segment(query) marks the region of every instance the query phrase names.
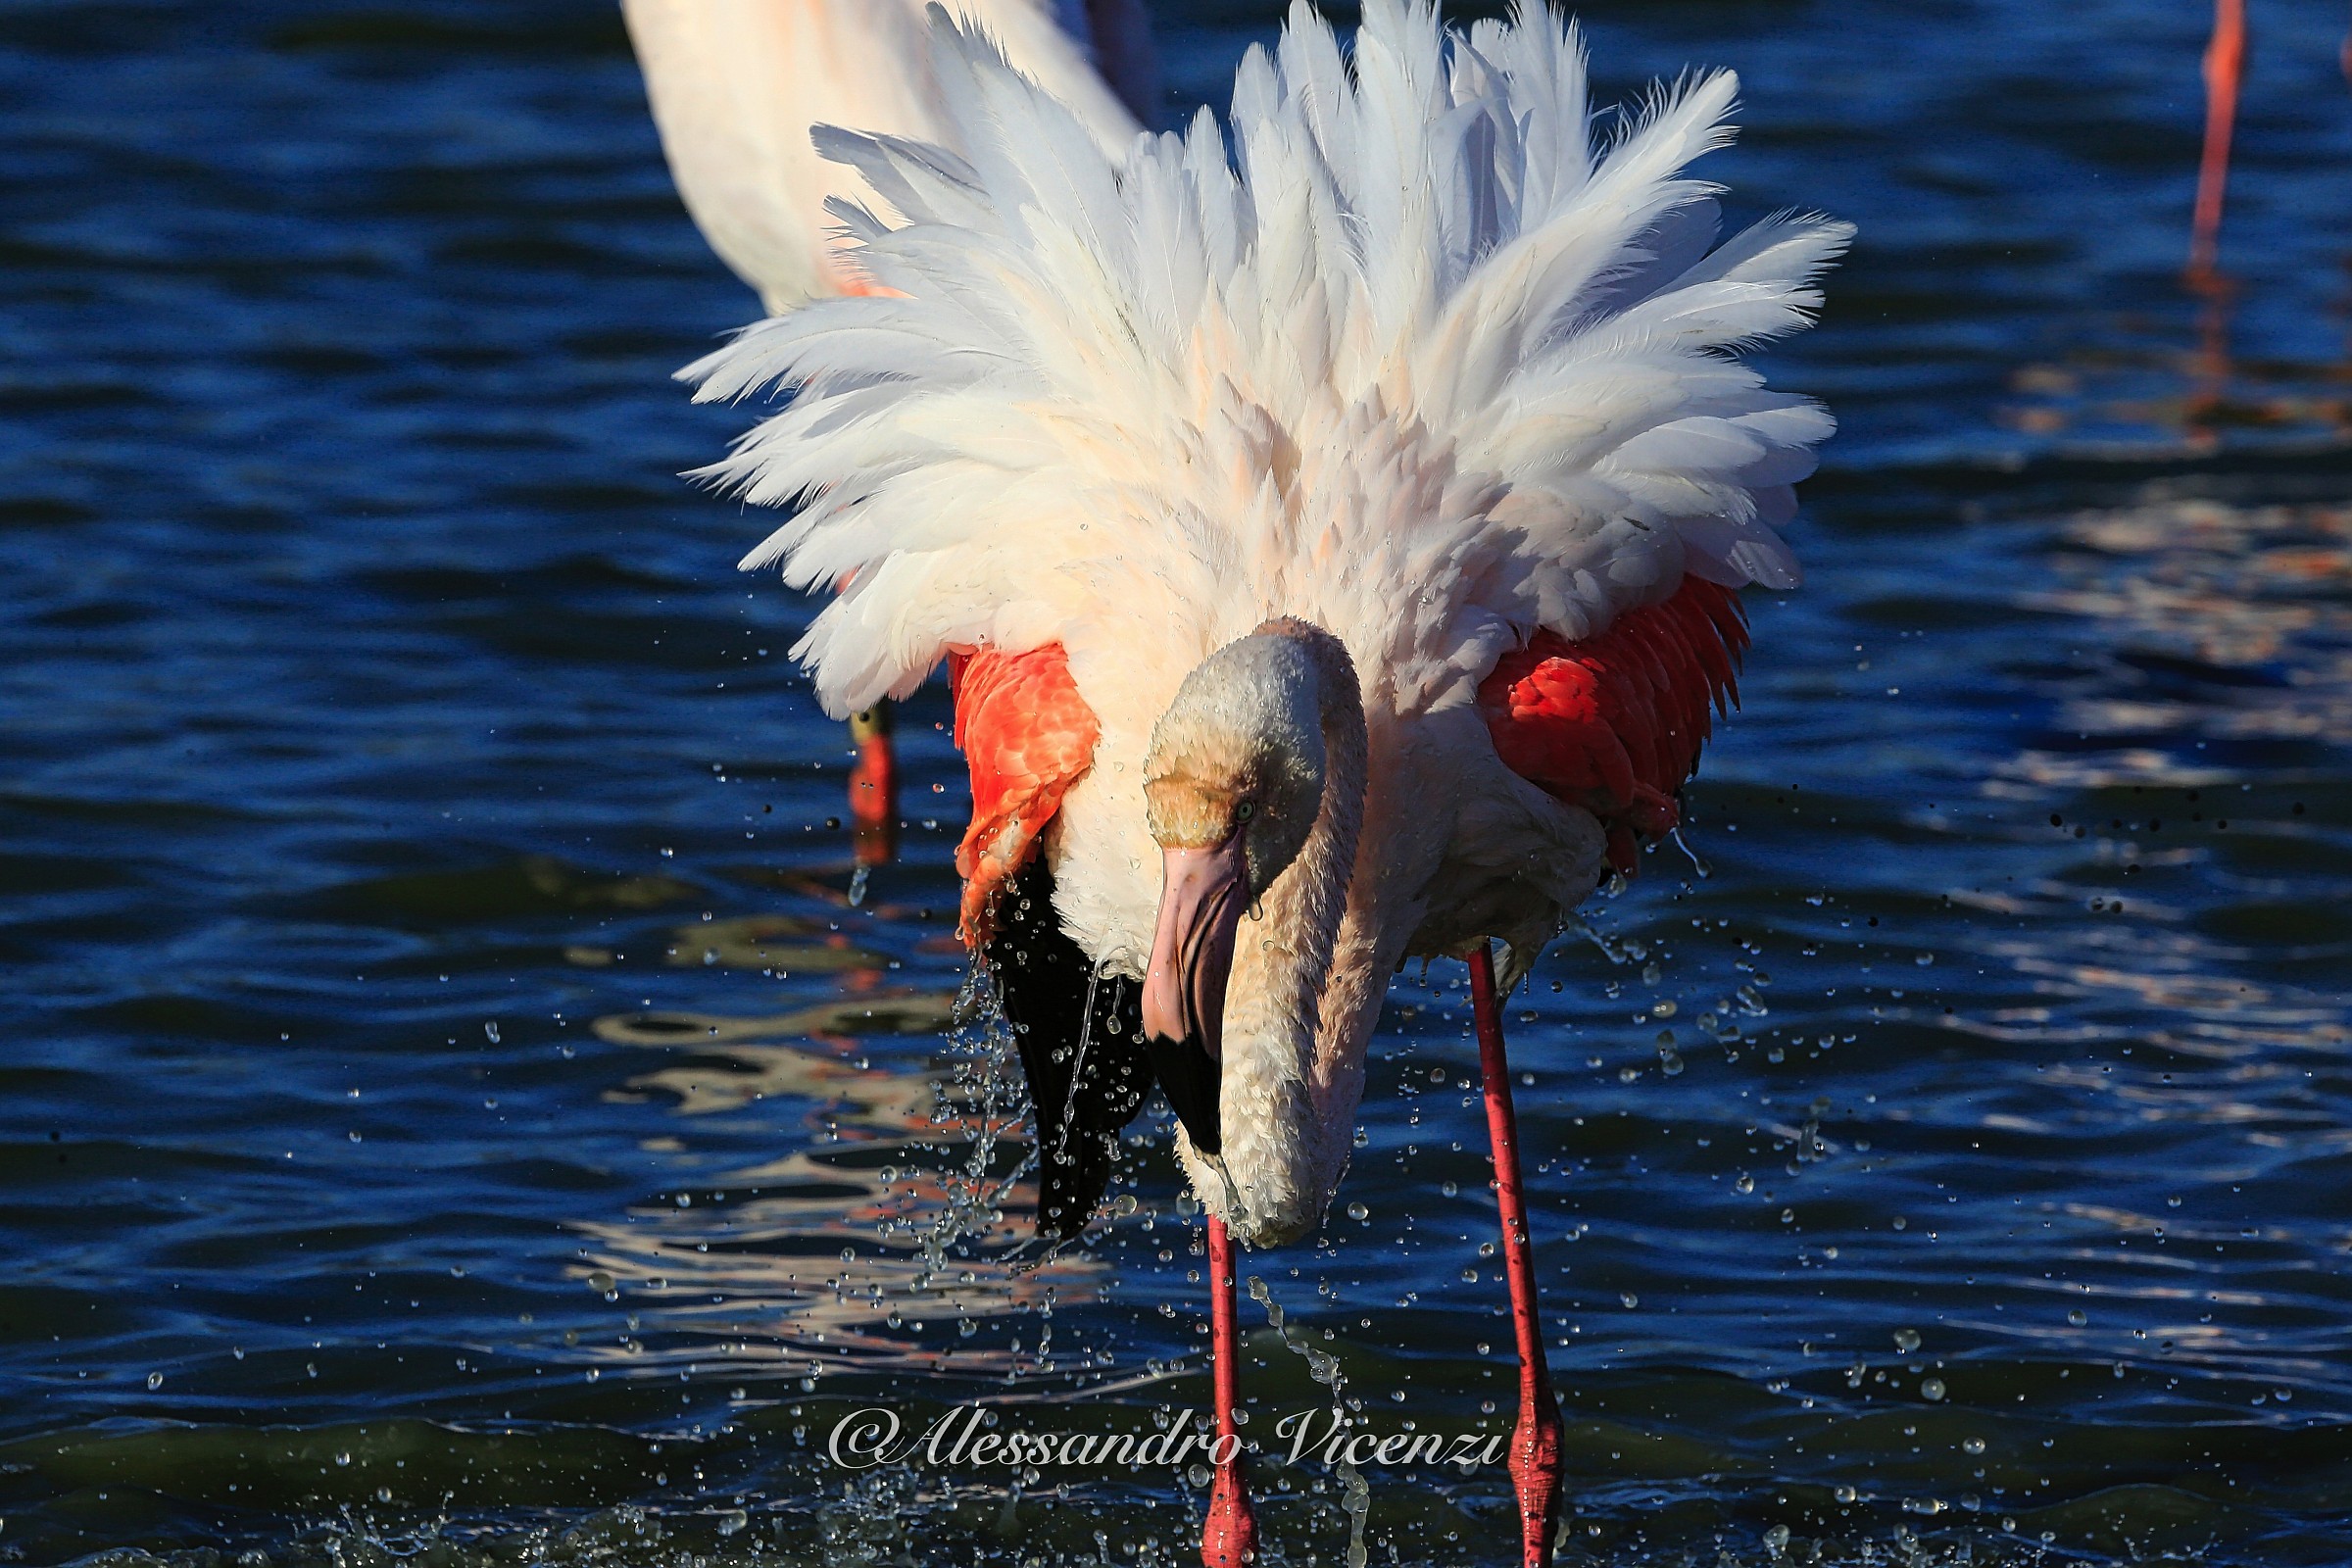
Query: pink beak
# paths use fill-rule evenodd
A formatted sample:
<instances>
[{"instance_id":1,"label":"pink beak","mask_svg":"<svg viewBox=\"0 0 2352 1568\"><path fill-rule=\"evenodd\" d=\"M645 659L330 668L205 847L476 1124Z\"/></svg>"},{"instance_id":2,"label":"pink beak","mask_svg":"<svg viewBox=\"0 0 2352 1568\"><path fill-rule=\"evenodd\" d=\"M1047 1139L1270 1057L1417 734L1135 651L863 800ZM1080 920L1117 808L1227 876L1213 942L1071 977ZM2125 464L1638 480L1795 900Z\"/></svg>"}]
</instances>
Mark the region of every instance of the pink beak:
<instances>
[{"instance_id":1,"label":"pink beak","mask_svg":"<svg viewBox=\"0 0 2352 1568\"><path fill-rule=\"evenodd\" d=\"M1163 849L1163 885L1151 958L1142 996L1142 1020L1147 1038L1195 1047L1212 1062L1220 1061L1223 1013L1236 929L1247 905L1247 862L1243 835L1237 831L1222 844L1201 849Z\"/></svg>"}]
</instances>

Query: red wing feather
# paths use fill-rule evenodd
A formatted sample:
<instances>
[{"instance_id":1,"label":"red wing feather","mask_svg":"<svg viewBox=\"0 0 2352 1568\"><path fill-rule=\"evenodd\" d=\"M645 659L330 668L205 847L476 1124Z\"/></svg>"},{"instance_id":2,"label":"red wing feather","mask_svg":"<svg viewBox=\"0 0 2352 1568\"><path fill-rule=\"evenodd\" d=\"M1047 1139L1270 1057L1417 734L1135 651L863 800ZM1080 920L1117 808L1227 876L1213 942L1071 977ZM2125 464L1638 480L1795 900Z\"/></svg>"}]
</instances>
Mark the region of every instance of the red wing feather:
<instances>
[{"instance_id":1,"label":"red wing feather","mask_svg":"<svg viewBox=\"0 0 2352 1568\"><path fill-rule=\"evenodd\" d=\"M1502 659L1479 689L1478 699L1498 754L1509 767L1558 799L1591 809L1607 830L1611 865L1633 875L1639 841L1670 832L1680 818L1674 797L1695 769L1710 727L1709 707L1737 703L1736 670L1749 640L1744 613L1732 591L1689 575L1664 603L1626 612L1598 636L1574 644L1546 629Z\"/></svg>"},{"instance_id":2,"label":"red wing feather","mask_svg":"<svg viewBox=\"0 0 2352 1568\"><path fill-rule=\"evenodd\" d=\"M954 740L966 758L971 777L972 818L955 858L964 879L958 934L974 950L987 938L996 891L1032 857L1040 835L1055 813L1067 789L1089 768L1100 733L1098 721L1069 675L1064 649L1054 644L1011 656L986 650L950 656L956 717Z\"/></svg>"}]
</instances>

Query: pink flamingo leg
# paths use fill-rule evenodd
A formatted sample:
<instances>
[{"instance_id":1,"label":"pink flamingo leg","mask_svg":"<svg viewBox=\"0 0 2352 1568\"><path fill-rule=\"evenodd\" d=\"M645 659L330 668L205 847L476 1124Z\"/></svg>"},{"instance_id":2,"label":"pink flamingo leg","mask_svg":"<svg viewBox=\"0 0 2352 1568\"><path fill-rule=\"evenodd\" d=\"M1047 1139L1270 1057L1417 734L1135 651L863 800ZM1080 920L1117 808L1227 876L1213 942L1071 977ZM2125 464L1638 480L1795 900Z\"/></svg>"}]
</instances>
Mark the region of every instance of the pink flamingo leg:
<instances>
[{"instance_id":1,"label":"pink flamingo leg","mask_svg":"<svg viewBox=\"0 0 2352 1568\"><path fill-rule=\"evenodd\" d=\"M1257 1558L1258 1534L1241 1464L1240 1442L1234 1416L1238 1360L1238 1306L1232 1244L1223 1221L1212 1215L1206 1222L1212 1298L1213 1385L1217 1435L1223 1459L1218 1463L1203 1531L1202 1560L1206 1568L1241 1568Z\"/></svg>"},{"instance_id":2,"label":"pink flamingo leg","mask_svg":"<svg viewBox=\"0 0 2352 1568\"><path fill-rule=\"evenodd\" d=\"M849 778L849 803L857 864L866 866L888 863L895 856L898 813L897 786L891 705L886 699L853 716L849 727L859 756Z\"/></svg>"},{"instance_id":3,"label":"pink flamingo leg","mask_svg":"<svg viewBox=\"0 0 2352 1568\"><path fill-rule=\"evenodd\" d=\"M2191 272L2199 274L2211 273L2216 262L2237 98L2245 64L2247 37L2244 0L2217 0L2214 30L2203 60L2207 106L2203 147L2192 226Z\"/></svg>"},{"instance_id":4,"label":"pink flamingo leg","mask_svg":"<svg viewBox=\"0 0 2352 1568\"><path fill-rule=\"evenodd\" d=\"M1483 944L1469 957L1473 1003L1520 1367L1520 1410L1507 1461L1520 1505L1524 1568L1544 1568L1551 1562L1562 1492L1562 1425L1548 1376L1522 1185L1515 1121L1491 950Z\"/></svg>"}]
</instances>

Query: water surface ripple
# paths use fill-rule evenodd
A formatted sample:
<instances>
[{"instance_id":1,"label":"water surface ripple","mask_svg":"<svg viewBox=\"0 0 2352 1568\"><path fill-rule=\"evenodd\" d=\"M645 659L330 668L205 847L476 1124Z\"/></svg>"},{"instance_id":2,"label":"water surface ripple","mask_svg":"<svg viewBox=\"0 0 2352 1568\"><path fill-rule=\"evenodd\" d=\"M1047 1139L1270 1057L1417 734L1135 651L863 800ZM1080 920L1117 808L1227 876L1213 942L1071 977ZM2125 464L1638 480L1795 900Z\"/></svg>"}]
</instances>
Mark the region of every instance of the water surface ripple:
<instances>
[{"instance_id":1,"label":"water surface ripple","mask_svg":"<svg viewBox=\"0 0 2352 1568\"><path fill-rule=\"evenodd\" d=\"M1201 1498L1183 1476L829 1470L818 1449L843 1411L1006 1398L1092 1432L1207 1403L1200 1264L1159 1121L1143 1124L1121 1216L1046 1269L1006 1254L1027 1192L938 1271L918 1244L951 1200L970 1201L971 1042L953 1035L952 844L965 806L937 690L908 705L906 858L849 903L843 740L784 662L804 611L731 563L768 524L681 485L742 417L686 406L667 373L751 312L673 199L614 12L600 0L25 1L0 13L0 1559L186 1564L1188 1561ZM1801 204L1861 223L1825 324L1775 366L1844 418L1797 533L1808 589L1753 603L1757 651L1692 801L1705 878L1672 848L1545 960L1510 1014L1555 1371L1568 1406L1573 1561L2337 1562L2352 1556L2352 100L2335 69L2341 6L2262 7L2220 286L2181 285L2205 8L2127 0L1607 0L1585 12L1610 97L1697 61L1742 70L1746 138L1713 166L1746 215ZM1442 964L1395 986L1348 1191L1317 1243L1250 1259L1301 1345L1332 1352L1378 1430L1500 1429L1513 1388L1461 975ZM1513 1529L1500 1478L1373 1469L1367 1534L1374 1563L1504 1563ZM1258 1488L1279 1561L1342 1561L1348 1529L1337 1477L1262 1462ZM1214 94L1272 3L1161 4L1176 97ZM1249 1341L1254 1438L1322 1395L1265 1327Z\"/></svg>"}]
</instances>

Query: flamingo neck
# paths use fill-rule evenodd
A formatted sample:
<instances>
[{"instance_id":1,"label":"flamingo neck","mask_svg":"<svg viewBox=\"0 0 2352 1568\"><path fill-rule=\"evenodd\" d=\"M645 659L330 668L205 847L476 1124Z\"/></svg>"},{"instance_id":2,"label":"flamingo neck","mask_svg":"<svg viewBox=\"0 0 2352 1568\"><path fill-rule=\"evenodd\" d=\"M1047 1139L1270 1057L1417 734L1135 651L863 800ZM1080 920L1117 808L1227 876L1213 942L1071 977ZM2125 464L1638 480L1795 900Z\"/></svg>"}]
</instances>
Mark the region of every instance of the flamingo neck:
<instances>
[{"instance_id":1,"label":"flamingo neck","mask_svg":"<svg viewBox=\"0 0 2352 1568\"><path fill-rule=\"evenodd\" d=\"M1305 622L1285 619L1260 627L1259 634L1294 638L1309 653L1316 675L1316 705L1325 751L1324 787L1316 819L1299 853L1240 924L1226 999L1219 1095L1223 1156L1214 1162L1186 1150L1198 1191L1242 1238L1262 1245L1293 1239L1317 1223L1327 1191L1319 1172L1327 1139L1313 1083L1321 1000L1348 894L1365 806L1367 739L1360 692L1351 662L1336 637Z\"/></svg>"}]
</instances>

